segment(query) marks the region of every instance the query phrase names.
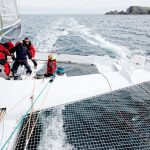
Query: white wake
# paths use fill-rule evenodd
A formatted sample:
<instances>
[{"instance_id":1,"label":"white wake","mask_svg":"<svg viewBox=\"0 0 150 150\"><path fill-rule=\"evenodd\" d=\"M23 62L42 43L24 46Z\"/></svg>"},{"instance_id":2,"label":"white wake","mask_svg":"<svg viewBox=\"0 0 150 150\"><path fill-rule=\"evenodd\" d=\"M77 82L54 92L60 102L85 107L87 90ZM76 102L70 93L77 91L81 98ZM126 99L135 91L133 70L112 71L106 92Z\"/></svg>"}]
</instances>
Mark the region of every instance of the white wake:
<instances>
[{"instance_id":1,"label":"white wake","mask_svg":"<svg viewBox=\"0 0 150 150\"><path fill-rule=\"evenodd\" d=\"M40 30L42 31L38 33L34 40L34 44L36 45L37 51L48 52L54 51L55 49L55 44L59 37L65 35L66 35L69 33L65 30L60 30L60 28L63 23L63 19L59 19L52 22L52 23L47 25L43 27L45 29Z\"/></svg>"},{"instance_id":2,"label":"white wake","mask_svg":"<svg viewBox=\"0 0 150 150\"><path fill-rule=\"evenodd\" d=\"M78 36L79 36L85 40L89 43L97 46L101 48L108 49L106 50L114 53L119 57L123 57L123 58L127 56L130 56L130 50L127 48L123 46L119 46L110 42L106 40L99 34L93 32L92 29L90 29L83 25L80 25L75 19L71 18L68 25L69 26L68 31L70 31L77 35Z\"/></svg>"},{"instance_id":3,"label":"white wake","mask_svg":"<svg viewBox=\"0 0 150 150\"><path fill-rule=\"evenodd\" d=\"M66 143L66 136L63 127L63 123L62 112L64 108L65 107L61 106L56 108L52 111L52 117L50 114L50 116L46 118L43 115L42 121L44 124L45 130L42 136L42 141L41 139L40 144L38 150L48 150L46 149L53 150L72 150L73 148L70 144Z\"/></svg>"}]
</instances>

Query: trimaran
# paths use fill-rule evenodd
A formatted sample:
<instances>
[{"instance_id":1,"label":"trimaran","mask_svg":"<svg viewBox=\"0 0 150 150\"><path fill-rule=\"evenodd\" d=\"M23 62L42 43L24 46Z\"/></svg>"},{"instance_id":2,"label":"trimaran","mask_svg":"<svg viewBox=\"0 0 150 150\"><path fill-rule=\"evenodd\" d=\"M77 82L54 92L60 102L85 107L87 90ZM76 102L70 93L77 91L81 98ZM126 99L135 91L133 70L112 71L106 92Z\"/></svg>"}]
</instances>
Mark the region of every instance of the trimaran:
<instances>
[{"instance_id":1,"label":"trimaran","mask_svg":"<svg viewBox=\"0 0 150 150\"><path fill-rule=\"evenodd\" d=\"M0 78L0 149L4 150L7 149L11 150L16 148L18 138L17 138L19 131L24 119L31 113L63 104L73 103L75 101L79 101L91 97L107 93L124 88L136 85L141 83L150 81L150 66L148 61L142 56L136 55L129 59L122 59L117 61L107 56L84 56L61 54L56 54L58 62L72 64L78 64L87 67L91 66L98 71L94 74L91 73L86 75L68 76L65 74L61 76L56 75L52 83L49 78L42 79L38 79L34 78L36 73L43 65L46 62L48 53L37 53L37 59L43 59L38 61L38 66L37 70L32 69L34 70L31 76L27 78L24 74L24 69L20 68L20 72L22 73L23 80L16 81L12 79L11 81ZM0 7L0 41L4 43L10 40L16 39L20 36L21 32L21 23L18 14L16 0L1 0ZM25 143L22 149L26 149L29 142L31 136L27 136Z\"/></svg>"}]
</instances>

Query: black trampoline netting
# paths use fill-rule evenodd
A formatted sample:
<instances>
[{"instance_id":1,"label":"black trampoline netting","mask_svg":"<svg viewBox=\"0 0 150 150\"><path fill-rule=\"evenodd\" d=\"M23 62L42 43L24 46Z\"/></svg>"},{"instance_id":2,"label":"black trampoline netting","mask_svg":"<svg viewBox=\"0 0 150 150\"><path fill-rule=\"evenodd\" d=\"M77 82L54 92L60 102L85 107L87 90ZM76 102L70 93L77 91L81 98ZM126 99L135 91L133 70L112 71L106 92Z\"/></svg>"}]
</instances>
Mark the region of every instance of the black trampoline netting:
<instances>
[{"instance_id":1,"label":"black trampoline netting","mask_svg":"<svg viewBox=\"0 0 150 150\"><path fill-rule=\"evenodd\" d=\"M93 74L97 74L99 73L97 69L94 65L89 65L79 64L63 63L58 63L57 65L59 66L57 67L62 66L65 70L65 72L67 76L75 76L86 75ZM44 74L46 69L47 65L45 64L42 69L37 72L40 72L40 74Z\"/></svg>"},{"instance_id":2,"label":"black trampoline netting","mask_svg":"<svg viewBox=\"0 0 150 150\"><path fill-rule=\"evenodd\" d=\"M30 116L25 119L20 129L16 143L14 149L18 150L22 150L27 149L32 150L36 149L43 150L105 150L150 150L150 82L142 83L142 84L116 91L103 95L97 96L70 104L65 105L36 112Z\"/></svg>"}]
</instances>

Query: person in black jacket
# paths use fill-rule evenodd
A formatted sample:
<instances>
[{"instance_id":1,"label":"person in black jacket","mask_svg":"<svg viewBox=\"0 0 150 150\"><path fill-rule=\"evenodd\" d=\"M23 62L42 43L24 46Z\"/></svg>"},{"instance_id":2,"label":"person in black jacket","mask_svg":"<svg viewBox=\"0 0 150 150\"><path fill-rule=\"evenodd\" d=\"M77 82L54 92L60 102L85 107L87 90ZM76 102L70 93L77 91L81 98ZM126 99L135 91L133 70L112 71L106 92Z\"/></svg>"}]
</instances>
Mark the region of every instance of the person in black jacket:
<instances>
[{"instance_id":1,"label":"person in black jacket","mask_svg":"<svg viewBox=\"0 0 150 150\"><path fill-rule=\"evenodd\" d=\"M27 61L27 55L30 60L32 56L31 56L26 47L22 42L18 42L12 50L11 48L11 53L12 53L16 52L16 56L15 61L13 65L12 70L15 77L15 74L17 74L17 72L19 65L24 65L26 69L27 69L26 74L31 74L32 72L31 68Z\"/></svg>"}]
</instances>

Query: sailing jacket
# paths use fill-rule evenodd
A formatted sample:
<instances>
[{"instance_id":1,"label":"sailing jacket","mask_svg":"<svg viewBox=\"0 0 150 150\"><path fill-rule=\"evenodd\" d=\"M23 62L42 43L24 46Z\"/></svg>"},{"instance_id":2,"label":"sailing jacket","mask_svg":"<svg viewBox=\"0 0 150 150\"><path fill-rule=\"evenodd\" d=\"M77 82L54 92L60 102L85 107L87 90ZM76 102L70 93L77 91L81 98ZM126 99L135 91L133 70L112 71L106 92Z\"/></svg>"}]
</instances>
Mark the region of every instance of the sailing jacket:
<instances>
[{"instance_id":1,"label":"sailing jacket","mask_svg":"<svg viewBox=\"0 0 150 150\"><path fill-rule=\"evenodd\" d=\"M23 43L19 42L19 44L18 42L12 50L11 48L11 53L17 52L16 53L16 60L21 60L22 61L27 60L27 55L30 60L31 58L31 56L27 49L27 48Z\"/></svg>"},{"instance_id":2,"label":"sailing jacket","mask_svg":"<svg viewBox=\"0 0 150 150\"><path fill-rule=\"evenodd\" d=\"M5 55L11 56L10 55L10 54L8 50L2 45L0 43L0 59L5 59Z\"/></svg>"},{"instance_id":3,"label":"sailing jacket","mask_svg":"<svg viewBox=\"0 0 150 150\"><path fill-rule=\"evenodd\" d=\"M30 45L26 45L27 48L29 52L33 59L35 56L35 49L33 45L31 43Z\"/></svg>"},{"instance_id":4,"label":"sailing jacket","mask_svg":"<svg viewBox=\"0 0 150 150\"><path fill-rule=\"evenodd\" d=\"M9 51L13 48L14 48L14 44L11 42L9 42L2 45Z\"/></svg>"},{"instance_id":5,"label":"sailing jacket","mask_svg":"<svg viewBox=\"0 0 150 150\"><path fill-rule=\"evenodd\" d=\"M57 67L56 59L54 60L48 59L47 66L47 73L49 74L53 74L55 71Z\"/></svg>"}]
</instances>

